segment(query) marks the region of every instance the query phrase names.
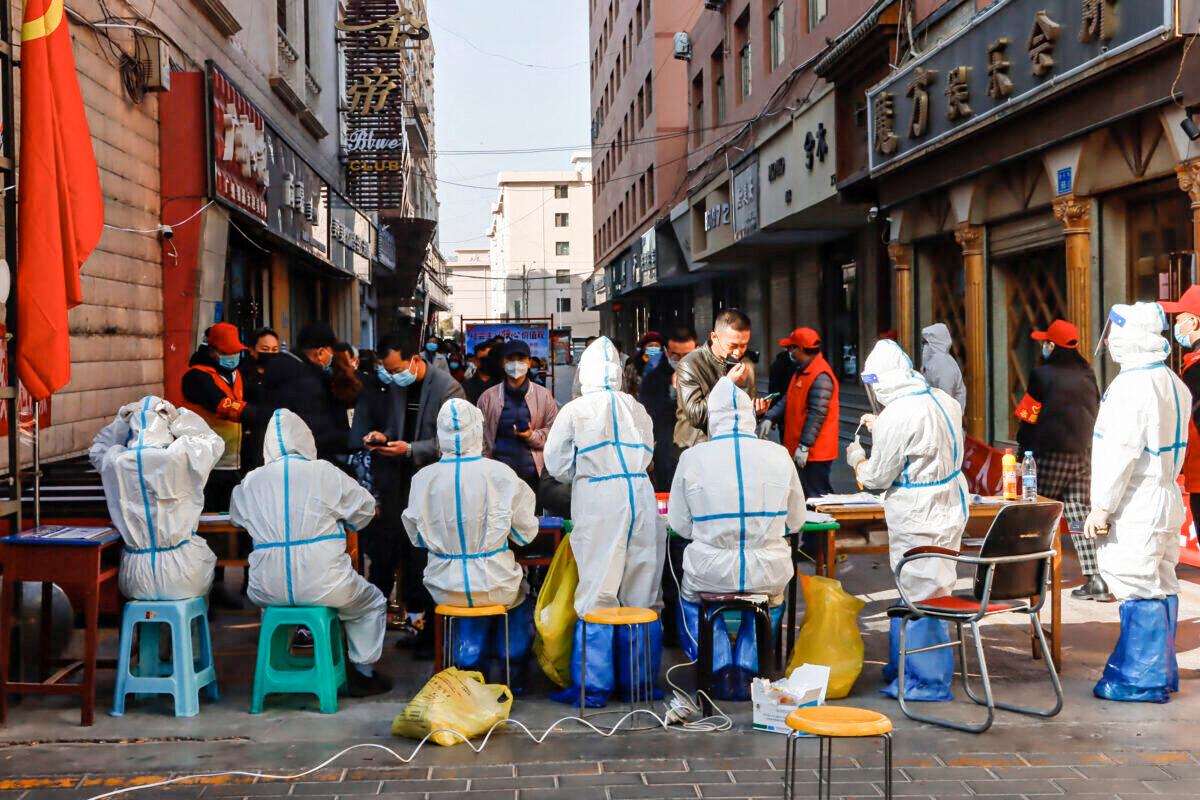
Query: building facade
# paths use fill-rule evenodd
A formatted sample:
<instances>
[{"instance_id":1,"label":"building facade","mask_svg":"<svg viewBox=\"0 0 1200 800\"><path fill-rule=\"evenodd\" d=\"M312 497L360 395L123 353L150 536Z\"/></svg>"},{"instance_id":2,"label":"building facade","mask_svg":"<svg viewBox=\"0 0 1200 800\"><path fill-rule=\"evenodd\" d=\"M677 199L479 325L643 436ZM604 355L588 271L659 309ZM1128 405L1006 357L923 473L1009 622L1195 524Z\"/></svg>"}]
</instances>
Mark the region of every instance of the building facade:
<instances>
[{"instance_id":1,"label":"building facade","mask_svg":"<svg viewBox=\"0 0 1200 800\"><path fill-rule=\"evenodd\" d=\"M503 278L492 277L489 247L455 249L455 259L447 263L450 315L443 323L442 329L447 336L454 331L462 331L461 320L478 320L499 319L504 307L495 303L496 294L491 285L493 281L505 282Z\"/></svg>"},{"instance_id":2,"label":"building facade","mask_svg":"<svg viewBox=\"0 0 1200 800\"><path fill-rule=\"evenodd\" d=\"M592 164L589 155L573 155L570 170L548 171L501 172L498 177L499 195L492 208L492 217L488 232L491 277L490 309L499 311L499 319L552 319L554 328L570 328L572 338L583 338L599 333L599 314L582 308L583 283L594 271L593 236Z\"/></svg>"}]
</instances>

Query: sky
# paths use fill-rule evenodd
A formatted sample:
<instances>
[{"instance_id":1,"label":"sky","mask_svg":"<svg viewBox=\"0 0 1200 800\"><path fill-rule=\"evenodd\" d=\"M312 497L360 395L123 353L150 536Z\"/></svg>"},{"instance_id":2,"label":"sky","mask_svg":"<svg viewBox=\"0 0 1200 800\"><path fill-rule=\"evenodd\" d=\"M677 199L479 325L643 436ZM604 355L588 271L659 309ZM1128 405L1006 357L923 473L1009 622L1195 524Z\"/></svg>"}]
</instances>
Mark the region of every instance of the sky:
<instances>
[{"instance_id":1,"label":"sky","mask_svg":"<svg viewBox=\"0 0 1200 800\"><path fill-rule=\"evenodd\" d=\"M568 169L571 150L499 154L457 154L453 151L554 148L590 151L588 0L429 0L427 10L434 48L436 174L439 180L439 243L445 259L453 260L455 247L487 247L485 235L490 219L490 207L497 197L496 178L499 171L518 170ZM448 182L488 188L464 188Z\"/></svg>"}]
</instances>

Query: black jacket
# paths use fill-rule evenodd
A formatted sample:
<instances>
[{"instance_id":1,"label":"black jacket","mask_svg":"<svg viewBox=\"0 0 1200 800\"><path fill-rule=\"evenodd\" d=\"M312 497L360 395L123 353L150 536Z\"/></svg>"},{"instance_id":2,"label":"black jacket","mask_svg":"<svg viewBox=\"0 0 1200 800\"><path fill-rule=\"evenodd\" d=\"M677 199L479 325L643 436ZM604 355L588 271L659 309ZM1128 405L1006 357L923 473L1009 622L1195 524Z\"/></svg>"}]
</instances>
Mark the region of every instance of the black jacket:
<instances>
[{"instance_id":1,"label":"black jacket","mask_svg":"<svg viewBox=\"0 0 1200 800\"><path fill-rule=\"evenodd\" d=\"M215 414L219 405L226 397L224 391L216 385L211 374L191 368L198 366L212 367L232 385L232 372L221 368L218 362L210 356L208 345L202 345L189 359L189 369L181 379L181 392L187 402ZM241 414L242 438L240 457L241 473L262 464L261 441L252 434L258 425L261 408L256 397L252 396L240 365L236 370L242 373L243 383L243 399L246 404Z\"/></svg>"},{"instance_id":2,"label":"black jacket","mask_svg":"<svg viewBox=\"0 0 1200 800\"><path fill-rule=\"evenodd\" d=\"M420 397L414 431L405 430L405 413L410 389L392 385L384 386L375 375L364 378L364 387L355 411L353 432L349 436L350 445L356 449L361 446L362 439L371 431L383 432L391 441L406 441L410 447L411 457L398 458L378 456L372 458L372 462L388 463L407 462L418 468L437 461L441 454L437 437L437 416L446 401L453 398L465 399L463 387L447 372L427 367L419 387Z\"/></svg>"},{"instance_id":3,"label":"black jacket","mask_svg":"<svg viewBox=\"0 0 1200 800\"><path fill-rule=\"evenodd\" d=\"M263 425L264 429L275 409L285 408L294 412L302 418L313 434L319 459L334 461L348 452L349 424L346 410L333 397L329 378L321 368L301 356L291 353L282 353L269 362L264 378Z\"/></svg>"},{"instance_id":4,"label":"black jacket","mask_svg":"<svg viewBox=\"0 0 1200 800\"><path fill-rule=\"evenodd\" d=\"M487 390L500 383L500 379L496 378L490 378L485 381L477 371L472 377L465 380L461 385L466 399L473 404L477 405L479 397Z\"/></svg>"},{"instance_id":5,"label":"black jacket","mask_svg":"<svg viewBox=\"0 0 1200 800\"><path fill-rule=\"evenodd\" d=\"M1047 452L1062 452L1078 454L1090 453L1094 428L1100 401L1100 393L1092 369L1076 351L1064 348L1056 348L1047 361L1033 370L1030 376L1027 392L1034 400L1042 405L1037 425L1022 421L1016 437L1020 451L1030 450L1037 454Z\"/></svg>"},{"instance_id":6,"label":"black jacket","mask_svg":"<svg viewBox=\"0 0 1200 800\"><path fill-rule=\"evenodd\" d=\"M796 365L786 350L777 355L770 367L768 376L769 380L768 393L786 395Z\"/></svg>"}]
</instances>

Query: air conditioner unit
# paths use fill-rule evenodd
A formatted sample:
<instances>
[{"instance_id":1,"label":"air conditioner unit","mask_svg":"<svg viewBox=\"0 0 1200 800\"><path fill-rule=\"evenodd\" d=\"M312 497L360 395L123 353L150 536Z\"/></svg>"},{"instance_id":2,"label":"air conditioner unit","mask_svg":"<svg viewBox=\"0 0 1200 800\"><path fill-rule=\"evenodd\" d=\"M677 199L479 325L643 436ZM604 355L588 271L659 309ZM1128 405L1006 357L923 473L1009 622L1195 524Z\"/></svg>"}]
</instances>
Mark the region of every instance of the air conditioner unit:
<instances>
[{"instance_id":1,"label":"air conditioner unit","mask_svg":"<svg viewBox=\"0 0 1200 800\"><path fill-rule=\"evenodd\" d=\"M682 60L690 61L692 54L692 46L688 32L677 32L673 38L673 44L674 48L673 52L674 58Z\"/></svg>"},{"instance_id":2,"label":"air conditioner unit","mask_svg":"<svg viewBox=\"0 0 1200 800\"><path fill-rule=\"evenodd\" d=\"M704 4L705 8L712 10L721 10L726 4L726 0L705 0Z\"/></svg>"},{"instance_id":3,"label":"air conditioner unit","mask_svg":"<svg viewBox=\"0 0 1200 800\"><path fill-rule=\"evenodd\" d=\"M170 51L166 41L157 36L134 33L135 55L145 88L149 91L170 91Z\"/></svg>"}]
</instances>

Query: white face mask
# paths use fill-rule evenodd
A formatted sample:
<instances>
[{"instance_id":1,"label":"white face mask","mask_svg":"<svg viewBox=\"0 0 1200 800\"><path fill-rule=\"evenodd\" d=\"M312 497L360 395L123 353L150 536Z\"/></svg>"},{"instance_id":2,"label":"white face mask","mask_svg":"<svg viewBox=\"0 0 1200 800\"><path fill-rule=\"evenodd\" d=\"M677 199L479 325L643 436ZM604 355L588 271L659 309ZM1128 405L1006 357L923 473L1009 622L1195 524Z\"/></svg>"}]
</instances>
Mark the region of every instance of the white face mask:
<instances>
[{"instance_id":1,"label":"white face mask","mask_svg":"<svg viewBox=\"0 0 1200 800\"><path fill-rule=\"evenodd\" d=\"M518 360L506 362L504 366L506 374L512 379L517 380L525 376L529 369L528 363Z\"/></svg>"}]
</instances>

